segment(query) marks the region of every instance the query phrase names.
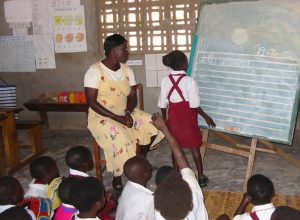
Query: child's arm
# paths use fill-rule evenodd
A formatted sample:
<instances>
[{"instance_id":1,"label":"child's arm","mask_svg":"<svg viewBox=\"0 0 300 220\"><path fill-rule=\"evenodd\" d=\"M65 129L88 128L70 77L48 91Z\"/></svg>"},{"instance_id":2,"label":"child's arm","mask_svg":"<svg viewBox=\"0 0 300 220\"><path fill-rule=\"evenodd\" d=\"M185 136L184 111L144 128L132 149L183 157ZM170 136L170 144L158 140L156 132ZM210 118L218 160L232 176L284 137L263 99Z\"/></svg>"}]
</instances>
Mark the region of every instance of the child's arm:
<instances>
[{"instance_id":1,"label":"child's arm","mask_svg":"<svg viewBox=\"0 0 300 220\"><path fill-rule=\"evenodd\" d=\"M243 214L244 213L247 206L251 201L251 197L246 193L244 193L243 196L242 200L234 215L234 216Z\"/></svg>"},{"instance_id":2,"label":"child's arm","mask_svg":"<svg viewBox=\"0 0 300 220\"><path fill-rule=\"evenodd\" d=\"M161 108L162 117L166 122L166 108Z\"/></svg>"},{"instance_id":3,"label":"child's arm","mask_svg":"<svg viewBox=\"0 0 300 220\"><path fill-rule=\"evenodd\" d=\"M159 113L156 113L152 115L152 119L154 126L158 129L162 131L162 132L165 136L168 142L173 154L179 169L180 170L184 168L189 167L189 165L186 158L182 152L182 151L179 145L175 139L171 134L168 129L162 117Z\"/></svg>"},{"instance_id":4,"label":"child's arm","mask_svg":"<svg viewBox=\"0 0 300 220\"><path fill-rule=\"evenodd\" d=\"M198 109L197 107L196 110L200 116L201 115L203 117L209 127L215 127L216 125L212 118L205 113L199 105Z\"/></svg>"}]
</instances>

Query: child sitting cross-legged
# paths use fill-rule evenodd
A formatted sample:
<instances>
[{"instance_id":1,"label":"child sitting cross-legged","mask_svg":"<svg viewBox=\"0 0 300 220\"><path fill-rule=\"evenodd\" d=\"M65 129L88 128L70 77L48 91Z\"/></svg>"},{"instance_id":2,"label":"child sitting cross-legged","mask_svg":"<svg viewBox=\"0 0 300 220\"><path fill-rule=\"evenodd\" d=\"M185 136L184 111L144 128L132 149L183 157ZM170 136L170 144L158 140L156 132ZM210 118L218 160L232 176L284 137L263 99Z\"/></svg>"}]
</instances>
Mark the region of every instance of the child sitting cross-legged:
<instances>
[{"instance_id":1,"label":"child sitting cross-legged","mask_svg":"<svg viewBox=\"0 0 300 220\"><path fill-rule=\"evenodd\" d=\"M24 194L23 188L22 187L19 181L15 178L11 176L4 176L0 177L0 214L4 213L3 215L7 216L7 212L6 214L3 212L7 211L13 207L17 207L18 203L22 201ZM31 210L26 209L27 212L30 216L32 220L35 220L36 218L34 214ZM10 210L8 214L9 216L11 211Z\"/></svg>"},{"instance_id":2,"label":"child sitting cross-legged","mask_svg":"<svg viewBox=\"0 0 300 220\"><path fill-rule=\"evenodd\" d=\"M28 212L22 207L15 206L8 209L1 213L0 214L0 220L32 220L32 219Z\"/></svg>"},{"instance_id":3,"label":"child sitting cross-legged","mask_svg":"<svg viewBox=\"0 0 300 220\"><path fill-rule=\"evenodd\" d=\"M58 168L54 159L48 156L43 156L34 160L30 165L30 172L31 176L33 179L29 184L29 190L26 192L25 197L39 197L46 198L46 194L48 189L49 184L56 178L58 178L60 175Z\"/></svg>"},{"instance_id":4,"label":"child sitting cross-legged","mask_svg":"<svg viewBox=\"0 0 300 220\"><path fill-rule=\"evenodd\" d=\"M54 210L59 206L56 204L61 202L57 202L58 196L54 193L50 199L47 195L49 189L49 185L51 185L52 181L57 180L61 181L60 174L56 163L54 159L48 156L43 156L34 160L30 165L30 173L33 179L30 183L28 190L24 196L24 200L20 203L22 206L27 207L34 212L37 218L49 219L53 216Z\"/></svg>"},{"instance_id":5,"label":"child sitting cross-legged","mask_svg":"<svg viewBox=\"0 0 300 220\"><path fill-rule=\"evenodd\" d=\"M70 169L68 178L79 178L88 177L89 175L87 172L92 170L94 168L94 164L92 155L90 151L87 147L81 146L76 146L71 148L67 151L65 160Z\"/></svg>"},{"instance_id":6,"label":"child sitting cross-legged","mask_svg":"<svg viewBox=\"0 0 300 220\"><path fill-rule=\"evenodd\" d=\"M247 185L247 192L244 194L241 202L235 213L233 220L253 220L251 219L258 220L270 220L271 216L275 209L274 205L271 201L275 193L274 186L272 182L269 178L265 176L260 174L256 174L249 178ZM251 213L245 212L246 208L251 202L254 206ZM229 220L230 218L225 214L220 216L217 220Z\"/></svg>"},{"instance_id":7,"label":"child sitting cross-legged","mask_svg":"<svg viewBox=\"0 0 300 220\"><path fill-rule=\"evenodd\" d=\"M77 210L72 204L71 206L70 194L71 188L74 183L77 180L73 178L67 178L62 181L58 188L58 194L62 203L61 204L57 210L55 214L54 220L71 220L77 211Z\"/></svg>"},{"instance_id":8,"label":"child sitting cross-legged","mask_svg":"<svg viewBox=\"0 0 300 220\"><path fill-rule=\"evenodd\" d=\"M103 184L97 179L93 177L88 177L80 179L75 181L71 188L70 195L71 202L80 213L76 214L74 220L82 220L86 219L91 220L99 220L98 215L99 211L104 207L105 203L105 192Z\"/></svg>"}]
</instances>

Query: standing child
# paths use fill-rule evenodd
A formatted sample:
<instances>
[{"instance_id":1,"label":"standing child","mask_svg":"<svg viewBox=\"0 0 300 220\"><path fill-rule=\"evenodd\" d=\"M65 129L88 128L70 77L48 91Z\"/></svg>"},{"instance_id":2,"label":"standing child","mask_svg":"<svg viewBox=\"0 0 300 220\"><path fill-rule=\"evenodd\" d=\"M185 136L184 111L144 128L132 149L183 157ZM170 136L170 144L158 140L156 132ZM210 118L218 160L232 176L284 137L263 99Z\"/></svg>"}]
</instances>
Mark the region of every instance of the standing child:
<instances>
[{"instance_id":1,"label":"standing child","mask_svg":"<svg viewBox=\"0 0 300 220\"><path fill-rule=\"evenodd\" d=\"M208 178L203 173L202 160L199 149L202 144L202 137L200 129L198 125L198 114L202 115L209 127L214 127L216 126L212 118L211 118L204 112L200 106L200 101L197 84L194 79L186 75L186 73L188 66L188 60L185 54L181 51L175 50L164 56L163 57L162 61L164 65L169 67L173 70L167 77L163 78L161 85L161 90L159 98L158 105L161 109L163 118L167 121L167 125L170 131L182 148L189 148L192 153L194 161L198 171L198 178L199 184L202 188L208 184ZM178 167L175 163L173 153L172 155L172 159L174 167Z\"/></svg>"}]
</instances>

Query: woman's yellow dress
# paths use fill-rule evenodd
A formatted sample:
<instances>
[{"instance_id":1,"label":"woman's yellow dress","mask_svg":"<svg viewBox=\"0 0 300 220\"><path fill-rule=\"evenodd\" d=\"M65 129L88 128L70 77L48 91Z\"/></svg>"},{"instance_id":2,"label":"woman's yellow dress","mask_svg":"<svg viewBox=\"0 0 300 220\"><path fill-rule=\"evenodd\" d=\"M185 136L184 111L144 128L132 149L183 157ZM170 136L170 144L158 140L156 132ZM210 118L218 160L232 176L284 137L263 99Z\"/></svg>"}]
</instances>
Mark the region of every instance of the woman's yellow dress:
<instances>
[{"instance_id":1,"label":"woman's yellow dress","mask_svg":"<svg viewBox=\"0 0 300 220\"><path fill-rule=\"evenodd\" d=\"M88 120L88 129L89 129L99 145L103 149L106 161L107 169L109 172L113 172L114 176L122 176L124 163L130 158L136 155L136 145L146 145L150 143L151 137L157 135L157 137L152 144L152 147L163 139L163 134L155 128L151 122L151 115L136 108L134 110L131 115L133 119L133 127L130 128L110 118L98 114L89 107ZM125 75L124 80L120 81L113 81L108 78L102 65L99 62L95 64L101 73L101 82L98 89L97 101L104 107L115 114L120 115L125 115L125 111L127 102L127 97L130 93L131 88L129 82L128 66L124 64L121 65L122 71Z\"/></svg>"}]
</instances>

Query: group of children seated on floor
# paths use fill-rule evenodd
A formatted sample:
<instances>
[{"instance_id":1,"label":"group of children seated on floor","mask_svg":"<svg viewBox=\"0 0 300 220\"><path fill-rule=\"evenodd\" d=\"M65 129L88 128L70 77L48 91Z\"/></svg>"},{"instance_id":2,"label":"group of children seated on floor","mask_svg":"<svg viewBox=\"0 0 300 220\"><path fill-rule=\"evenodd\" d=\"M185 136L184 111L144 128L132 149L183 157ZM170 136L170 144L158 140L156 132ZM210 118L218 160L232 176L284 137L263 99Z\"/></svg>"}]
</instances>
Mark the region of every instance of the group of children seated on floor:
<instances>
[{"instance_id":1,"label":"group of children seated on floor","mask_svg":"<svg viewBox=\"0 0 300 220\"><path fill-rule=\"evenodd\" d=\"M33 161L30 167L30 172L33 179L25 195L19 180L11 176L0 177L0 220L33 220L37 219L44 220L50 219L59 220L78 220L82 219L91 220L125 220L146 219L151 220L170 219L194 219L209 220L204 202L203 194L196 177L189 165L177 142L169 131L160 115L154 114L152 118L154 125L163 132L168 142L180 171L178 172L171 167L166 166L160 167L155 178L157 186L154 193L145 187L152 176L152 168L147 158L136 156L128 160L124 165L124 173L129 180L124 187L117 204L110 193L106 193L103 184L97 179L88 175L87 171L92 170L94 165L91 153L87 147L79 146L69 149L66 155L66 162L70 169L70 173L67 177L61 178L56 163L52 158L44 156ZM300 211L287 207L275 207L271 202L274 192L274 187L272 181L263 175L257 174L250 178L247 185L247 190L235 214L234 220L259 220L293 220L300 219ZM250 203L255 204L252 213L245 213L246 206ZM217 220L229 220L226 214L220 216Z\"/></svg>"}]
</instances>

